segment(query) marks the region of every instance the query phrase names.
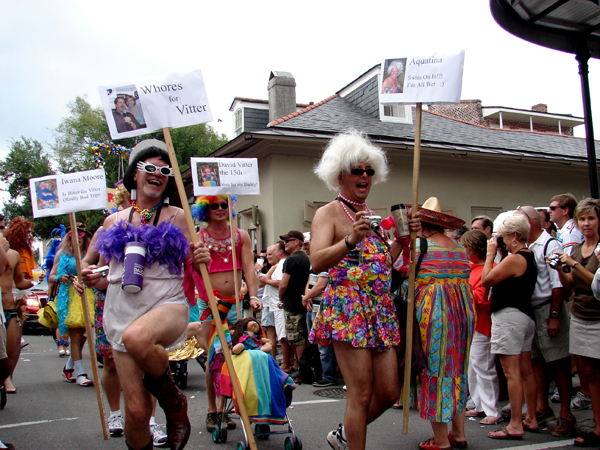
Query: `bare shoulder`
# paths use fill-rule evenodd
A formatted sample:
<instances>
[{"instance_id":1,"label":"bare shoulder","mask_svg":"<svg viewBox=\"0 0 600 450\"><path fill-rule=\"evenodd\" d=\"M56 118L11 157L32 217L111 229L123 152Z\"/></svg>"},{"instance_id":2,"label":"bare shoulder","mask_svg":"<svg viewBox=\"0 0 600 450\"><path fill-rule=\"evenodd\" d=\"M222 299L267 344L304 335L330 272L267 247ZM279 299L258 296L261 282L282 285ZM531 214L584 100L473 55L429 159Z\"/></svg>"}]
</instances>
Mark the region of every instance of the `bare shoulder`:
<instances>
[{"instance_id":1,"label":"bare shoulder","mask_svg":"<svg viewBox=\"0 0 600 450\"><path fill-rule=\"evenodd\" d=\"M250 242L250 238L248 232L242 229L236 228L236 230L240 233L240 237L243 243Z\"/></svg>"},{"instance_id":2,"label":"bare shoulder","mask_svg":"<svg viewBox=\"0 0 600 450\"><path fill-rule=\"evenodd\" d=\"M105 230L111 227L116 224L117 218L120 215L118 214L122 214L126 217L128 217L128 213L125 213L125 211L128 211L132 208L128 208L128 209L116 212L108 216L105 220L102 226Z\"/></svg>"},{"instance_id":3,"label":"bare shoulder","mask_svg":"<svg viewBox=\"0 0 600 450\"><path fill-rule=\"evenodd\" d=\"M15 268L16 264L21 262L21 258L20 254L16 250L10 249L7 253L7 258L11 268Z\"/></svg>"}]
</instances>

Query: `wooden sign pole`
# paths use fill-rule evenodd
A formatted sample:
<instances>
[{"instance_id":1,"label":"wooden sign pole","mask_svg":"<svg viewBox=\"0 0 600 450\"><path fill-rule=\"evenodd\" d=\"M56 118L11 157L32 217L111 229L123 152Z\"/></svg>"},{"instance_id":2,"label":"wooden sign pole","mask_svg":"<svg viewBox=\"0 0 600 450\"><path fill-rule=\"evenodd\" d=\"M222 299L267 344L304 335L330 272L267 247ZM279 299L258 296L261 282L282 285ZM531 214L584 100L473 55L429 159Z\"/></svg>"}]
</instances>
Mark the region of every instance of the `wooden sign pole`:
<instances>
[{"instance_id":1,"label":"wooden sign pole","mask_svg":"<svg viewBox=\"0 0 600 450\"><path fill-rule=\"evenodd\" d=\"M404 374L403 397L403 434L408 434L409 417L410 387L410 380L412 360L413 325L414 315L415 274L416 233L411 230L410 237L410 249L411 253L409 270L407 315L406 324L406 340ZM416 108L415 141L414 148L413 171L412 196L412 212L418 212L418 196L420 164L421 131L422 109L422 103L417 103Z\"/></svg>"},{"instance_id":2,"label":"wooden sign pole","mask_svg":"<svg viewBox=\"0 0 600 450\"><path fill-rule=\"evenodd\" d=\"M236 264L237 257L235 247L234 227L233 222L233 206L232 202L231 195L228 195L228 209L230 228L231 241L232 251L232 260L234 279L235 291L236 303L236 307L238 320L241 320L243 317L241 313L240 300L240 296L237 277L238 279L237 262Z\"/></svg>"},{"instance_id":3,"label":"wooden sign pole","mask_svg":"<svg viewBox=\"0 0 600 450\"><path fill-rule=\"evenodd\" d=\"M227 344L217 305L212 288L206 266L205 264L201 264L200 269L208 297L208 306L210 307L218 335L222 345L223 353L232 381L232 385L235 395L239 399L238 404L241 418L244 424L244 429L249 430L246 434L248 441L251 450L257 450L256 442L251 431L251 426L243 400L243 398L233 363L230 350ZM175 178L177 188L185 215L187 224L193 243L196 244L199 240L195 230L194 224L176 157L169 129L163 127L163 132Z\"/></svg>"},{"instance_id":4,"label":"wooden sign pole","mask_svg":"<svg viewBox=\"0 0 600 450\"><path fill-rule=\"evenodd\" d=\"M87 293L85 287L80 296L82 304L88 348L90 356L92 371L92 376L97 398L102 425L104 440L110 439L110 435L106 418L104 400L100 379L97 366L95 346L94 331L92 328L90 320L90 312L87 299ZM77 275L79 283L83 286L81 271L81 256L78 232L76 225L75 213L69 213L69 218L71 230L71 237L76 265ZM71 301L76 301L74 297Z\"/></svg>"}]
</instances>

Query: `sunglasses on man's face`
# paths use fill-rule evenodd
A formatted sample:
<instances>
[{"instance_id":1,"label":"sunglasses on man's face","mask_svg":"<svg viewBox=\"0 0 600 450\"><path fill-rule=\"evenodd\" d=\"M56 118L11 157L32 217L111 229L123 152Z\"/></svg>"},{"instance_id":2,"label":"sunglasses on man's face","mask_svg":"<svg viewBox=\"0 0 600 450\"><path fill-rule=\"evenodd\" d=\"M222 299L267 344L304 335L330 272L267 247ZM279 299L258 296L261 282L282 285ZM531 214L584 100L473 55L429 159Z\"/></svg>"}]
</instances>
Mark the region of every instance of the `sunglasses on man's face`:
<instances>
[{"instance_id":1,"label":"sunglasses on man's face","mask_svg":"<svg viewBox=\"0 0 600 450\"><path fill-rule=\"evenodd\" d=\"M213 203L210 205L210 209L214 211L218 210L219 208L219 207L224 210L227 210L228 208L228 203L224 202L222 203Z\"/></svg>"},{"instance_id":2,"label":"sunglasses on man's face","mask_svg":"<svg viewBox=\"0 0 600 450\"><path fill-rule=\"evenodd\" d=\"M548 209L552 211L556 210L556 209L560 207L558 206L549 206L549 207Z\"/></svg>"},{"instance_id":3,"label":"sunglasses on man's face","mask_svg":"<svg viewBox=\"0 0 600 450\"><path fill-rule=\"evenodd\" d=\"M139 161L137 165L137 169L144 172L148 173L153 174L158 170L162 176L174 176L173 170L170 166L165 166L159 167L153 164Z\"/></svg>"},{"instance_id":4,"label":"sunglasses on man's face","mask_svg":"<svg viewBox=\"0 0 600 450\"><path fill-rule=\"evenodd\" d=\"M370 169L355 168L351 168L350 171L351 174L357 176L362 176L365 171L367 175L372 177L375 173L375 170L370 168Z\"/></svg>"}]
</instances>

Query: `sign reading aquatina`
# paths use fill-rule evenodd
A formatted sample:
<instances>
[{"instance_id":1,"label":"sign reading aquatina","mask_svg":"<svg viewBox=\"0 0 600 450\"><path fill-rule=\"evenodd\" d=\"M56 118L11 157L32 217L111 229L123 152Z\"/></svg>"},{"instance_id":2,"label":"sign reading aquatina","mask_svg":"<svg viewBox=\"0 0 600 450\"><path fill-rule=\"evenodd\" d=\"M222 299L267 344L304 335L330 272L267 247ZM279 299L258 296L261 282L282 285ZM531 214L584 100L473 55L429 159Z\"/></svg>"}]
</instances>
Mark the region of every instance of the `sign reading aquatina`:
<instances>
[{"instance_id":1,"label":"sign reading aquatina","mask_svg":"<svg viewBox=\"0 0 600 450\"><path fill-rule=\"evenodd\" d=\"M465 52L462 50L456 53L435 53L427 55L409 55L384 59L382 63L381 79L379 87L380 103L385 104L442 103L459 103L460 99Z\"/></svg>"}]
</instances>

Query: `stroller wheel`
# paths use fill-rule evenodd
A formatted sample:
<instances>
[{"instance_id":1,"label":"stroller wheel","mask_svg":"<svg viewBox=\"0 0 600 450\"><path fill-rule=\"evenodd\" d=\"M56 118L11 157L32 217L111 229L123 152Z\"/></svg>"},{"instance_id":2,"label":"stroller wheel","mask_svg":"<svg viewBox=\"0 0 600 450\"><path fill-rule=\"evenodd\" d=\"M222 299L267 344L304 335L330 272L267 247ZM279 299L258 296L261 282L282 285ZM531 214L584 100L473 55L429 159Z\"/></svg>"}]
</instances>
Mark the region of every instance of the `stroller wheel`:
<instances>
[{"instance_id":1,"label":"stroller wheel","mask_svg":"<svg viewBox=\"0 0 600 450\"><path fill-rule=\"evenodd\" d=\"M298 436L294 436L293 439L288 436L285 440L285 450L302 450L302 444L300 439Z\"/></svg>"},{"instance_id":2,"label":"stroller wheel","mask_svg":"<svg viewBox=\"0 0 600 450\"><path fill-rule=\"evenodd\" d=\"M214 443L225 443L227 440L227 430L223 428L222 430L220 427L215 427L215 428L212 433L212 438Z\"/></svg>"},{"instance_id":3,"label":"stroller wheel","mask_svg":"<svg viewBox=\"0 0 600 450\"><path fill-rule=\"evenodd\" d=\"M239 441L237 445L237 446L236 450L248 450L248 447L244 441Z\"/></svg>"},{"instance_id":4,"label":"stroller wheel","mask_svg":"<svg viewBox=\"0 0 600 450\"><path fill-rule=\"evenodd\" d=\"M255 427L255 435L256 433L258 439L261 440L267 440L270 436L265 434L270 432L270 426L267 424L256 424Z\"/></svg>"}]
</instances>

